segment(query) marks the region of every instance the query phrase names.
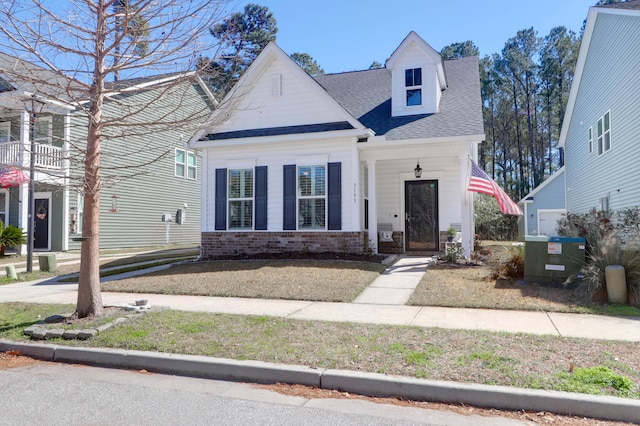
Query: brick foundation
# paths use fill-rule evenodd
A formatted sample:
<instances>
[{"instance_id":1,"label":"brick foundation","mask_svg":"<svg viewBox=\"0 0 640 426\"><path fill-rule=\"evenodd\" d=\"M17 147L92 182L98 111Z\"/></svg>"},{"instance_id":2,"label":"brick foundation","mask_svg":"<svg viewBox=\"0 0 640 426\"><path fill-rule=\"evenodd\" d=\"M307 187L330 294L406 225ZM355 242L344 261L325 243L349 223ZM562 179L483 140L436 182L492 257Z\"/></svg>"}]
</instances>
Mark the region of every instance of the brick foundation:
<instances>
[{"instance_id":1,"label":"brick foundation","mask_svg":"<svg viewBox=\"0 0 640 426\"><path fill-rule=\"evenodd\" d=\"M210 259L222 257L266 253L299 252L308 252L319 253L326 252L363 254L365 233L361 232L202 232L201 237L202 259Z\"/></svg>"}]
</instances>

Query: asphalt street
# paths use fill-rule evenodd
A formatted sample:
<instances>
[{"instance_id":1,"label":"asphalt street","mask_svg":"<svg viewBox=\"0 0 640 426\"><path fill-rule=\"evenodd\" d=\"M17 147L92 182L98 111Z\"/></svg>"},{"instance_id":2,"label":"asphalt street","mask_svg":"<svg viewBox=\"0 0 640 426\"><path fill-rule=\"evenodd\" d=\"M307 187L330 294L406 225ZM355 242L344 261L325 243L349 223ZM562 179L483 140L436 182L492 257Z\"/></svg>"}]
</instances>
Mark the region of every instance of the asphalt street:
<instances>
[{"instance_id":1,"label":"asphalt street","mask_svg":"<svg viewBox=\"0 0 640 426\"><path fill-rule=\"evenodd\" d=\"M0 371L0 425L130 425L134 424L157 425L279 425L333 425L489 425L506 426L524 424L517 421L495 417L464 416L459 414L425 409L382 404L359 400L327 399L309 399L297 396L288 396L247 384L131 371L52 363L40 363Z\"/></svg>"}]
</instances>

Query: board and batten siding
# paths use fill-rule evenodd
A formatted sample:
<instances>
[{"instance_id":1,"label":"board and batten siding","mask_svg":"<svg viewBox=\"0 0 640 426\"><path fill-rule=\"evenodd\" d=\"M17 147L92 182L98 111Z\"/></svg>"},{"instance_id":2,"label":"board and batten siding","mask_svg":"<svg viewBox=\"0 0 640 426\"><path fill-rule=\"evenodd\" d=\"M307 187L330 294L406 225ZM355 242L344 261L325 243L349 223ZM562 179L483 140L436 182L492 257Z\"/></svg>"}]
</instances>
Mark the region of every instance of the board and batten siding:
<instances>
[{"instance_id":1,"label":"board and batten siding","mask_svg":"<svg viewBox=\"0 0 640 426\"><path fill-rule=\"evenodd\" d=\"M356 231L352 218L353 209L359 209L358 200L354 200L353 163L351 159L353 151L352 146L355 142L344 139L319 140L281 143L272 143L262 146L252 145L240 146L240 145L207 149L207 174L206 191L203 195L204 210L203 232L215 232L215 169L232 169L234 164L253 164L267 167L267 231L283 231L283 187L284 181L283 166L292 164L303 165L317 165L305 163L305 158L327 159L325 164L341 162L342 222L342 231ZM317 164L321 161L310 161Z\"/></svg>"},{"instance_id":2,"label":"board and batten siding","mask_svg":"<svg viewBox=\"0 0 640 426\"><path fill-rule=\"evenodd\" d=\"M640 17L634 16L598 13L577 94L565 144L566 164L566 204L568 212L583 213L598 207L600 198L609 197L610 210L616 210L640 204L640 169L637 164L640 157L640 121L637 114L640 109L640 81L638 74L640 51ZM611 150L600 156L597 152L597 120L608 111L611 115ZM588 128L593 128L594 142L594 153L588 154Z\"/></svg>"},{"instance_id":3,"label":"board and batten siding","mask_svg":"<svg viewBox=\"0 0 640 426\"><path fill-rule=\"evenodd\" d=\"M311 124L344 121L345 117L344 112L337 108L330 108L327 104L329 97L322 88L305 74L294 73L279 60L274 60L250 89L250 96L237 92L237 97L228 107L233 112L228 120L217 124L215 133L231 131ZM279 85L279 92L273 87ZM248 90L242 88L238 91Z\"/></svg>"},{"instance_id":4,"label":"board and batten siding","mask_svg":"<svg viewBox=\"0 0 640 426\"><path fill-rule=\"evenodd\" d=\"M200 216L201 208L200 187L202 175L201 170L201 157L196 155L196 179L175 176L175 148L187 149L185 145L192 136L199 123L189 122L189 117L199 115L206 107L202 91L192 85L180 88L181 93L156 99L157 93L153 90L134 95L141 105L152 100L156 100L140 113L139 122L150 122L171 110L171 120L188 120L170 129L166 126L153 126L133 132L124 131L125 135L119 135L117 129L105 129L114 136L104 138L102 143L103 153L101 160L103 183L100 200L100 248L138 247L164 245L167 241L167 224L161 220L164 213L169 213L174 221L169 224L169 244L200 244ZM72 127L72 140L76 141L83 137L86 142L86 126L81 125L84 119L76 118ZM175 216L178 209L187 204L185 224L181 225L175 224ZM77 206L77 188L70 190L70 207ZM105 111L115 114L116 104L105 103ZM77 249L80 243L72 241L81 235L73 234L70 249ZM114 194L117 198L117 211L112 211L112 202ZM76 168L74 174L83 172Z\"/></svg>"},{"instance_id":5,"label":"board and batten siding","mask_svg":"<svg viewBox=\"0 0 640 426\"><path fill-rule=\"evenodd\" d=\"M459 165L459 161L455 157L449 160L441 158L427 158L419 160L423 170L421 179L416 179L413 175L413 169L416 164L416 160L399 160L377 161L376 169L378 215L378 223L392 223L394 231L404 231L405 225L404 218L406 208L404 202L404 186L406 181L424 180L438 180L439 229L443 231L447 229L451 223L461 223L461 191Z\"/></svg>"}]
</instances>

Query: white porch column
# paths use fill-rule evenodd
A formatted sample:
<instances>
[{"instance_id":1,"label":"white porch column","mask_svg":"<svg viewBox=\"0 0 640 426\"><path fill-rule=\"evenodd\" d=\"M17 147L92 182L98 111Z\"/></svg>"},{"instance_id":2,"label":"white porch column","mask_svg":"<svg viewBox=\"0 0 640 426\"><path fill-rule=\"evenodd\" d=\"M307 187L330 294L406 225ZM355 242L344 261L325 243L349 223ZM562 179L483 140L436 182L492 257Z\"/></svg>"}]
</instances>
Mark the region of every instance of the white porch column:
<instances>
[{"instance_id":1,"label":"white porch column","mask_svg":"<svg viewBox=\"0 0 640 426\"><path fill-rule=\"evenodd\" d=\"M24 170L28 170L29 166L29 156L27 150L28 145L30 141L30 113L25 109L21 110L20 141L20 152L18 160L19 164ZM18 200L19 204L18 211L18 227L20 228L26 233L28 226L28 205L29 183L24 183L18 186ZM23 244L19 249L21 254L27 254L27 245Z\"/></svg>"},{"instance_id":2,"label":"white porch column","mask_svg":"<svg viewBox=\"0 0 640 426\"><path fill-rule=\"evenodd\" d=\"M368 212L369 238L373 252L377 254L378 252L377 221L378 223L377 214L377 193L376 170L376 159L371 160L367 160L368 176Z\"/></svg>"},{"instance_id":3,"label":"white porch column","mask_svg":"<svg viewBox=\"0 0 640 426\"><path fill-rule=\"evenodd\" d=\"M63 197L62 222L62 251L67 251L69 248L69 215L70 217L69 204L70 165L69 152L71 117L70 112L64 116L63 153L63 160L62 165L64 169Z\"/></svg>"},{"instance_id":4,"label":"white porch column","mask_svg":"<svg viewBox=\"0 0 640 426\"><path fill-rule=\"evenodd\" d=\"M459 157L460 167L460 178L462 194L461 199L461 228L462 240L461 242L464 256L469 258L473 250L474 244L475 228L473 214L473 193L467 190L468 182L470 175L470 164L468 155L466 152ZM474 158L478 157L475 149L471 148L470 152ZM474 143L473 148L477 147Z\"/></svg>"}]
</instances>

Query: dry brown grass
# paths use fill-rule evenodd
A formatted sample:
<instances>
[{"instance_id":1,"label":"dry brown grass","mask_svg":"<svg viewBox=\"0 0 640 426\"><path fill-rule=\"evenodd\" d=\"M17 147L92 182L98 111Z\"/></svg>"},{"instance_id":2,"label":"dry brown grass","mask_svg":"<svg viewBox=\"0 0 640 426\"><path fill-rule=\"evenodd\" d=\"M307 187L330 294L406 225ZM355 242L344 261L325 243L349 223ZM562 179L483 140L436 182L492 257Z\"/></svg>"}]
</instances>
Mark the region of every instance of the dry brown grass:
<instances>
[{"instance_id":1,"label":"dry brown grass","mask_svg":"<svg viewBox=\"0 0 640 426\"><path fill-rule=\"evenodd\" d=\"M560 286L547 286L535 284L526 284L517 280L491 279L491 272L488 266L469 266L449 265L445 264L429 267L408 304L420 306L434 306L523 310L539 310L561 312L577 312L589 303L580 292L574 289Z\"/></svg>"},{"instance_id":2,"label":"dry brown grass","mask_svg":"<svg viewBox=\"0 0 640 426\"><path fill-rule=\"evenodd\" d=\"M386 268L382 265L374 263L302 260L262 260L236 261L222 261L200 262L177 265L165 270L137 277L104 283L101 290L107 291L216 296L344 302L350 302Z\"/></svg>"}]
</instances>

